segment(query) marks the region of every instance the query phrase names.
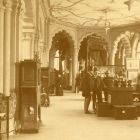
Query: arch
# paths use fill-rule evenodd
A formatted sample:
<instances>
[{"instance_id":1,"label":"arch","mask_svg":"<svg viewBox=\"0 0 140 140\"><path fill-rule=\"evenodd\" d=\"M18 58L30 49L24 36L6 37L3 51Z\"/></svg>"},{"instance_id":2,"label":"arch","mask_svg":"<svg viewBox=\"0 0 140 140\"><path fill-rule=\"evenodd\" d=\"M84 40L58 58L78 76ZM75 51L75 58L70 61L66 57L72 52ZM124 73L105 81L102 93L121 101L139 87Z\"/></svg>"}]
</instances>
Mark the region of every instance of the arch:
<instances>
[{"instance_id":1,"label":"arch","mask_svg":"<svg viewBox=\"0 0 140 140\"><path fill-rule=\"evenodd\" d=\"M129 40L131 37L132 36L135 34L138 36L140 35L136 32L132 31L132 32L128 30L127 29L124 33L124 31L120 33L117 37L113 42L113 51L116 51L117 45L119 41L123 38L125 38L128 42L131 47L131 43L130 45Z\"/></svg>"},{"instance_id":2,"label":"arch","mask_svg":"<svg viewBox=\"0 0 140 140\"><path fill-rule=\"evenodd\" d=\"M133 39L131 43L132 47L132 57L134 58L136 54L137 51L136 51L139 39L137 34L135 34Z\"/></svg>"},{"instance_id":3,"label":"arch","mask_svg":"<svg viewBox=\"0 0 140 140\"><path fill-rule=\"evenodd\" d=\"M113 54L115 54L117 50L117 46L121 39L124 38L127 42L129 45L130 46L129 38L130 36L130 32L128 31L124 32L119 34L121 35L118 35L118 36L114 42L113 45L113 49L112 47Z\"/></svg>"},{"instance_id":4,"label":"arch","mask_svg":"<svg viewBox=\"0 0 140 140\"><path fill-rule=\"evenodd\" d=\"M121 40L125 41L122 43L124 43L126 51L125 49L125 52L130 53L132 53L127 56L132 57L136 56L135 55L138 42L139 34L137 32L126 30L125 32L121 32L117 37L113 43L112 54L112 64L114 64L113 60L114 61L113 57L114 59L117 49L118 44Z\"/></svg>"},{"instance_id":5,"label":"arch","mask_svg":"<svg viewBox=\"0 0 140 140\"><path fill-rule=\"evenodd\" d=\"M71 35L65 30L62 30L56 33L55 34L52 38L52 42L53 44L53 40L57 35L62 33L66 38L67 36L67 39L73 42L74 44L74 42ZM52 45L53 45L52 43L51 47L52 49Z\"/></svg>"},{"instance_id":6,"label":"arch","mask_svg":"<svg viewBox=\"0 0 140 140\"><path fill-rule=\"evenodd\" d=\"M121 32L117 37L113 43L112 53L111 57L112 55L112 60L111 58L112 62L110 63L114 64L115 62L115 57L118 47L118 45L120 41L124 41L124 39L126 44L127 42L127 49L129 47L130 48L131 47L130 40L131 36L135 33L128 31L124 31L126 32Z\"/></svg>"},{"instance_id":7,"label":"arch","mask_svg":"<svg viewBox=\"0 0 140 140\"><path fill-rule=\"evenodd\" d=\"M64 74L62 75L66 78L62 80L64 80L65 81L63 86L64 86L65 89L68 86L72 86L74 85L73 80L74 82L74 77L73 79L72 74L74 74L74 67L73 63L75 60L73 56L74 48L74 42L72 36L65 30L59 30L59 31L55 33L51 40L51 46L49 50L49 65L50 71L54 71L54 68L58 70L60 72ZM59 56L58 58L55 57L56 53L59 49ZM59 57L59 61L58 60Z\"/></svg>"},{"instance_id":8,"label":"arch","mask_svg":"<svg viewBox=\"0 0 140 140\"><path fill-rule=\"evenodd\" d=\"M106 36L100 33L96 32L89 32L91 33L87 33L87 34L82 36L79 41L78 49L79 51L81 43L85 37L86 39L87 37L92 35L93 34L97 34L95 35L100 36L104 39L105 39L106 42L108 42Z\"/></svg>"},{"instance_id":9,"label":"arch","mask_svg":"<svg viewBox=\"0 0 140 140\"><path fill-rule=\"evenodd\" d=\"M71 58L72 56L72 51L74 48L74 42L71 35L65 30L61 30L57 32L57 34L56 32L52 38L51 46L49 50L49 55L51 60L53 61L52 58L53 57L55 53L58 48L56 48L57 44L54 44L58 42L54 42L56 38L61 40L62 38L63 40L63 37L67 39L65 43L67 44L68 42L69 48L67 49L65 48L64 47L62 53L68 53L68 49L69 49L69 54ZM64 46L66 45L64 44L63 44ZM60 39L59 37L60 34Z\"/></svg>"},{"instance_id":10,"label":"arch","mask_svg":"<svg viewBox=\"0 0 140 140\"><path fill-rule=\"evenodd\" d=\"M86 35L80 43L78 51L78 55L79 63L81 63L79 62L83 60L81 59L86 60L87 55L86 52L87 52L86 49L88 45L87 44L89 40L91 42L90 45L91 43L90 47L92 50L96 50L97 51L98 49L98 53L96 52L97 53L93 53L96 51L92 51L90 52L90 56L89 60L91 63L91 65L95 62L95 61L94 60L95 58L96 60L96 64L97 63L99 63L105 65L108 63L108 43L104 37L99 35L96 33L91 33L93 34ZM98 59L97 60L96 57L96 55L98 55ZM105 59L102 58L105 57ZM96 40L98 41L95 41ZM94 61L94 62L92 62L93 61Z\"/></svg>"},{"instance_id":11,"label":"arch","mask_svg":"<svg viewBox=\"0 0 140 140\"><path fill-rule=\"evenodd\" d=\"M63 32L66 32L66 34L68 34L72 40L75 48L76 45L74 40L74 36L69 30L62 28L58 28L51 34L50 38L50 42L49 45L50 43L49 48L50 50L52 46L53 37L58 33L61 32L65 31Z\"/></svg>"}]
</instances>

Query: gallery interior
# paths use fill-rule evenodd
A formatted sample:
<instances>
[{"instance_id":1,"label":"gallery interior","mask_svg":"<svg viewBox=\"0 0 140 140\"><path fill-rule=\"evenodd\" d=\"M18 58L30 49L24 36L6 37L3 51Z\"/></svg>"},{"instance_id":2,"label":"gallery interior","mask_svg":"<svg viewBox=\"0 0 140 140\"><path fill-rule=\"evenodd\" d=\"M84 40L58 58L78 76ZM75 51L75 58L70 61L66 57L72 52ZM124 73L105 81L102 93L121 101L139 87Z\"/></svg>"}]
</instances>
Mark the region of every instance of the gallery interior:
<instances>
[{"instance_id":1,"label":"gallery interior","mask_svg":"<svg viewBox=\"0 0 140 140\"><path fill-rule=\"evenodd\" d=\"M108 89L108 93L107 100L105 105L96 105L99 107L96 113L96 117L101 115L105 116L110 112L105 112L109 108L114 114L115 118L130 121L134 120L135 124L139 123L140 109L140 10L140 0L57 0L0 0L0 140L3 137L9 138L17 133L22 136L21 132L36 131L39 135L40 122L43 122L43 115L44 109L41 102L42 98L42 93L47 92L50 96L50 104L53 111L53 105L51 105L51 101L56 100L61 100L66 98L66 103L68 97L81 99L81 114L85 115L83 109L84 103L84 99L82 96L82 91L75 93L76 77L84 71L88 71L89 67L96 67L100 76L103 77L107 73L110 78L111 85ZM115 78L126 80L121 83L114 84ZM78 138L72 139L69 134L69 139L73 140L78 140ZM61 77L61 86L60 85L59 76ZM58 89L54 86L60 86ZM67 137L61 140L68 139ZM104 108L102 113L102 108Z\"/></svg>"}]
</instances>

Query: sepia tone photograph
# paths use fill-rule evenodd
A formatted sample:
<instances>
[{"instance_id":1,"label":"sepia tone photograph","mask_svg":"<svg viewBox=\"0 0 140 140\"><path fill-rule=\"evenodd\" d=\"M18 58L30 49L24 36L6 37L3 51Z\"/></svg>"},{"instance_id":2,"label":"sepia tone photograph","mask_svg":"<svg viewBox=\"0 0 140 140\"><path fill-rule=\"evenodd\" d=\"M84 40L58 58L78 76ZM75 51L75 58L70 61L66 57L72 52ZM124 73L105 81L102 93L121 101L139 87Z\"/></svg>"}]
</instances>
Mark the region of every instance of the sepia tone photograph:
<instances>
[{"instance_id":1,"label":"sepia tone photograph","mask_svg":"<svg viewBox=\"0 0 140 140\"><path fill-rule=\"evenodd\" d=\"M0 0L0 140L92 140L140 140L140 0Z\"/></svg>"}]
</instances>

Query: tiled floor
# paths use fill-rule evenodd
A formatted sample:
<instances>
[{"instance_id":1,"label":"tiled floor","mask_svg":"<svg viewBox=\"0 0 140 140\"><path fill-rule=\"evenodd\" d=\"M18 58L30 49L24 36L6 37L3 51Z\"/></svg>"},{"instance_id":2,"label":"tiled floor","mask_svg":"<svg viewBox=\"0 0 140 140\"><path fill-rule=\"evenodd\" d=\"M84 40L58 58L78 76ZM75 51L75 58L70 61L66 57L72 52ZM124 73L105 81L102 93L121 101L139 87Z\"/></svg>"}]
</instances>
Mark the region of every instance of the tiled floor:
<instances>
[{"instance_id":1,"label":"tiled floor","mask_svg":"<svg viewBox=\"0 0 140 140\"><path fill-rule=\"evenodd\" d=\"M83 111L83 102L84 100L81 94L67 93L65 93L64 96L51 96L51 106L48 108L42 108L42 123L40 127L39 133L33 134L21 134L15 135L10 137L10 140L140 140L140 118L137 119L139 120L115 120L114 118L104 117L98 117L94 114L84 114ZM91 107L90 105L90 109L91 111Z\"/></svg>"}]
</instances>

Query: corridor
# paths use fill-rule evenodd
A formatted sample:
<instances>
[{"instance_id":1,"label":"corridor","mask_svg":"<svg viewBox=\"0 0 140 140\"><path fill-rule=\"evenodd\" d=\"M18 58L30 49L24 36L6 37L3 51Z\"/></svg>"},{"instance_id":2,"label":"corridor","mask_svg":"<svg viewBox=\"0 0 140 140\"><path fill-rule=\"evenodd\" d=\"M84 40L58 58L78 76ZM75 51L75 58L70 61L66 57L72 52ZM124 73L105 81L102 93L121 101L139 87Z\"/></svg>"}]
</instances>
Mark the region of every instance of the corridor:
<instances>
[{"instance_id":1,"label":"corridor","mask_svg":"<svg viewBox=\"0 0 140 140\"><path fill-rule=\"evenodd\" d=\"M84 114L83 111L83 103L84 99L79 92L79 94L70 93L66 92L65 91L64 96L50 96L51 102L51 103L50 107L46 108L47 107L42 107L42 124L41 122L39 133L31 134L16 134L18 135L11 136L9 140L139 140L140 138L140 118L137 119L139 120L114 120L114 118L104 117L98 117L94 114ZM91 107L90 105L90 109L91 111Z\"/></svg>"}]
</instances>

